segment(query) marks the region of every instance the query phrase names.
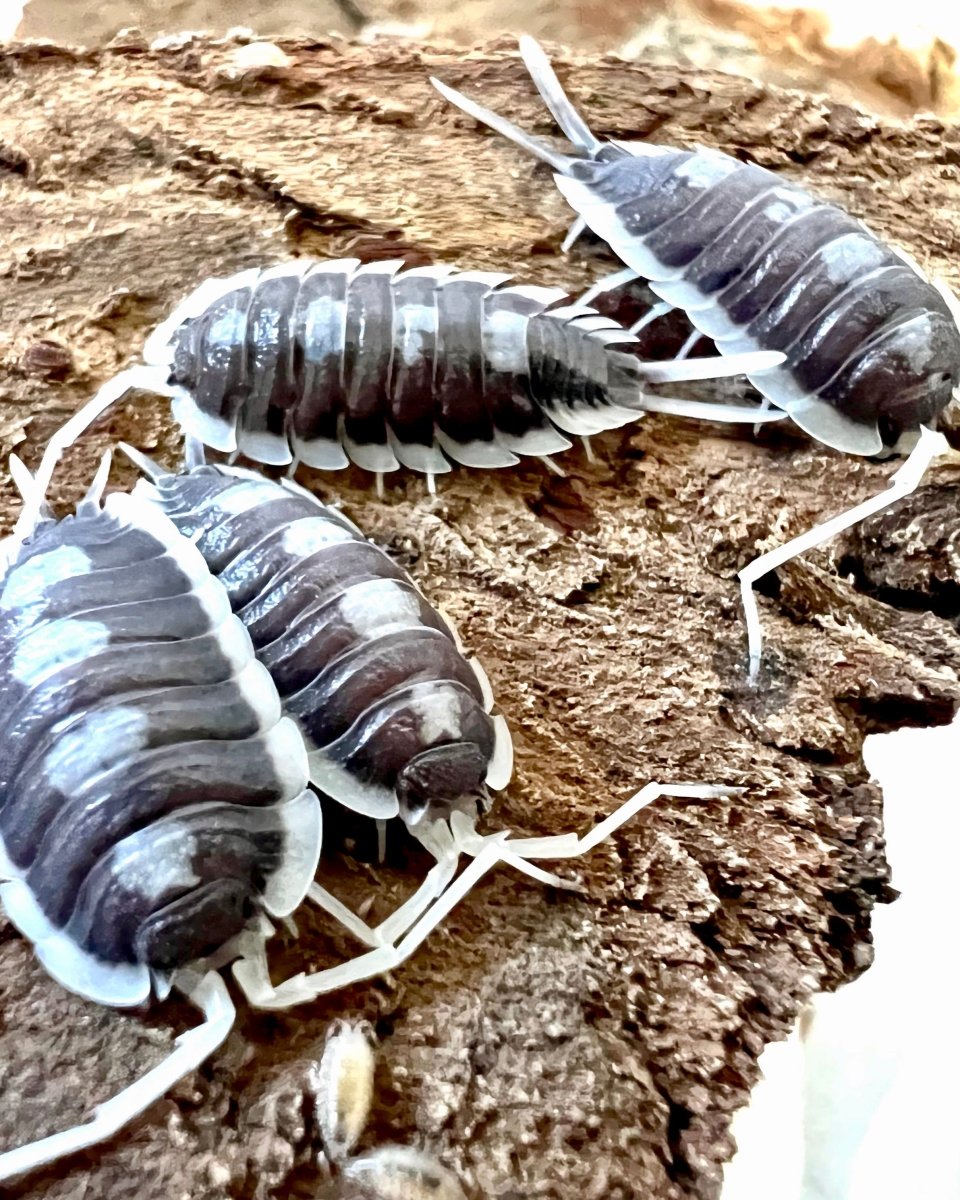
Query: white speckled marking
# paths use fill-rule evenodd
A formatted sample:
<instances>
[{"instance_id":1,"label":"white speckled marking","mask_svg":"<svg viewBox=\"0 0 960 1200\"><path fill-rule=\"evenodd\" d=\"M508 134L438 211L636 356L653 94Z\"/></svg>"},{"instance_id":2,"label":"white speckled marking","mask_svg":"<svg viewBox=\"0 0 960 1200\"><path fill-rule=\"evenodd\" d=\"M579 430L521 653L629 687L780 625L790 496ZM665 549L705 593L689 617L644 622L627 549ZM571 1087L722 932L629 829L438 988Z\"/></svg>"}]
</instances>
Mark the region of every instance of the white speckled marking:
<instances>
[{"instance_id":1,"label":"white speckled marking","mask_svg":"<svg viewBox=\"0 0 960 1200\"><path fill-rule=\"evenodd\" d=\"M21 640L14 653L11 666L11 674L16 681L28 687L35 687L45 678L66 666L82 662L108 645L110 641L110 630L98 622L66 618L47 623L29 633Z\"/></svg>"},{"instance_id":2,"label":"white speckled marking","mask_svg":"<svg viewBox=\"0 0 960 1200\"><path fill-rule=\"evenodd\" d=\"M50 585L69 578L85 574L90 570L91 560L83 551L75 547L64 545L45 553L38 554L12 570L0 593L0 608L8 610L22 607L42 598Z\"/></svg>"}]
</instances>

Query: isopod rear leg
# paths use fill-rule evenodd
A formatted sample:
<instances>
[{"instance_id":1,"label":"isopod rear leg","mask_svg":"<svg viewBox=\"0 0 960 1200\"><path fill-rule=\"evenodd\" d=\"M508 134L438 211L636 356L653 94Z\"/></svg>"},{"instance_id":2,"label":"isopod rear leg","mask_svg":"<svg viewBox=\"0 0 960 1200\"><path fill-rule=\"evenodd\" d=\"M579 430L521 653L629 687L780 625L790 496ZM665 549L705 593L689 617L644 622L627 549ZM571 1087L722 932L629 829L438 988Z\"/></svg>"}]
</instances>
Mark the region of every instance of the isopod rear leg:
<instances>
[{"instance_id":1,"label":"isopod rear leg","mask_svg":"<svg viewBox=\"0 0 960 1200\"><path fill-rule=\"evenodd\" d=\"M919 440L903 464L895 473L884 491L818 525L778 547L758 557L739 572L748 643L748 682L754 683L758 675L762 651L762 629L753 585L766 574L794 558L822 544L836 535L912 493L917 487L933 460L942 455L953 453L942 434L921 426Z\"/></svg>"},{"instance_id":2,"label":"isopod rear leg","mask_svg":"<svg viewBox=\"0 0 960 1200\"><path fill-rule=\"evenodd\" d=\"M133 1119L162 1097L182 1078L199 1067L223 1043L234 1023L235 1010L224 982L218 973L212 971L200 976L184 973L175 985L204 1013L204 1023L180 1035L171 1051L163 1061L117 1095L97 1106L90 1121L0 1155L0 1181L4 1181L98 1144L115 1135Z\"/></svg>"}]
</instances>

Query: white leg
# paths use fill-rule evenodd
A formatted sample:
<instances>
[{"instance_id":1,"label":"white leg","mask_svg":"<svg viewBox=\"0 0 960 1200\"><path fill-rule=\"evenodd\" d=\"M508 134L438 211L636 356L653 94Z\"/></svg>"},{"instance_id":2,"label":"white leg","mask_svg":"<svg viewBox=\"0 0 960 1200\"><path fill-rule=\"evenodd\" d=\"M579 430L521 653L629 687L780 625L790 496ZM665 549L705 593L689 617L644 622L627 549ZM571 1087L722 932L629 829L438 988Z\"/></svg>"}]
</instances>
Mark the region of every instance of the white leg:
<instances>
[{"instance_id":1,"label":"white leg","mask_svg":"<svg viewBox=\"0 0 960 1200\"><path fill-rule=\"evenodd\" d=\"M890 479L887 489L757 558L739 572L748 638L749 665L748 678L751 683L756 680L761 658L762 634L753 584L765 575L790 560L818 546L869 516L881 511L914 491L933 460L942 455L952 453L943 435L922 427L918 442L903 464Z\"/></svg>"},{"instance_id":2,"label":"white leg","mask_svg":"<svg viewBox=\"0 0 960 1200\"><path fill-rule=\"evenodd\" d=\"M571 225L567 233L561 246L561 252L566 255L572 247L588 227L583 218L578 216Z\"/></svg>"},{"instance_id":3,"label":"white leg","mask_svg":"<svg viewBox=\"0 0 960 1200\"><path fill-rule=\"evenodd\" d=\"M131 390L138 389L169 395L163 372L151 367L135 367L121 373L102 386L92 399L86 402L50 439L45 449L37 471L36 480L41 495L46 495L56 466L65 451L104 413Z\"/></svg>"},{"instance_id":4,"label":"white leg","mask_svg":"<svg viewBox=\"0 0 960 1200\"><path fill-rule=\"evenodd\" d=\"M386 919L377 926L375 932L379 940L378 944L392 944L419 920L428 907L444 892L454 878L459 860L459 851L451 834L450 827L444 822L439 821L421 831L411 830L415 837L436 858L436 865L432 868L416 891Z\"/></svg>"},{"instance_id":5,"label":"white leg","mask_svg":"<svg viewBox=\"0 0 960 1200\"><path fill-rule=\"evenodd\" d=\"M300 974L275 987L269 979L264 942L257 953L250 951L233 965L234 977L252 1006L265 1009L285 1008L310 1001L321 995L393 970L414 952L432 929L436 927L455 905L500 859L500 842L506 837L505 833L492 840L414 926L397 946L382 946L334 967L310 975Z\"/></svg>"},{"instance_id":6,"label":"white leg","mask_svg":"<svg viewBox=\"0 0 960 1200\"><path fill-rule=\"evenodd\" d=\"M384 819L377 819L377 826L378 856L378 861L381 865L385 860L386 856L387 830L387 821Z\"/></svg>"},{"instance_id":7,"label":"white leg","mask_svg":"<svg viewBox=\"0 0 960 1200\"><path fill-rule=\"evenodd\" d=\"M690 352L703 335L697 330L693 330L684 343L676 357L680 360L687 358Z\"/></svg>"},{"instance_id":8,"label":"white leg","mask_svg":"<svg viewBox=\"0 0 960 1200\"><path fill-rule=\"evenodd\" d=\"M6 1180L59 1159L64 1156L98 1144L114 1135L161 1097L179 1080L200 1066L224 1041L234 1022L235 1011L223 980L215 971L199 977L195 975L177 982L177 986L202 1010L205 1019L203 1024L180 1035L167 1058L131 1085L106 1102L97 1106L89 1122L0 1155L0 1180Z\"/></svg>"},{"instance_id":9,"label":"white leg","mask_svg":"<svg viewBox=\"0 0 960 1200\"><path fill-rule=\"evenodd\" d=\"M206 459L204 443L198 438L191 434L187 433L184 438L184 464L188 471L205 465Z\"/></svg>"},{"instance_id":10,"label":"white leg","mask_svg":"<svg viewBox=\"0 0 960 1200\"><path fill-rule=\"evenodd\" d=\"M672 360L656 361L636 360L640 378L651 383L670 383L723 378L740 375L755 374L777 367L785 361L785 355L777 351L752 351L739 354L717 355L693 359L685 357L692 342L688 339L677 358ZM700 336L698 332L692 341L699 340Z\"/></svg>"},{"instance_id":11,"label":"white leg","mask_svg":"<svg viewBox=\"0 0 960 1200\"><path fill-rule=\"evenodd\" d=\"M625 801L610 815L581 836L570 833L539 838L511 839L506 847L517 856L525 858L572 858L588 853L644 808L661 796L689 799L709 799L743 794L744 789L721 786L694 784L662 784L651 782Z\"/></svg>"},{"instance_id":12,"label":"white leg","mask_svg":"<svg viewBox=\"0 0 960 1200\"><path fill-rule=\"evenodd\" d=\"M596 459L593 453L592 448L591 441L589 436L582 436L581 440L587 462L591 464L595 463Z\"/></svg>"},{"instance_id":13,"label":"white leg","mask_svg":"<svg viewBox=\"0 0 960 1200\"><path fill-rule=\"evenodd\" d=\"M637 334L649 325L674 310L674 306L666 302L659 302L651 307L645 315L632 325L629 328L628 332L633 335Z\"/></svg>"},{"instance_id":14,"label":"white leg","mask_svg":"<svg viewBox=\"0 0 960 1200\"><path fill-rule=\"evenodd\" d=\"M330 915L362 943L370 947L377 947L384 944L372 928L331 893L314 881L307 890L307 898Z\"/></svg>"},{"instance_id":15,"label":"white leg","mask_svg":"<svg viewBox=\"0 0 960 1200\"><path fill-rule=\"evenodd\" d=\"M308 888L307 897L315 904L329 914L362 943L372 948L390 945L418 920L433 901L443 892L455 875L460 856L448 826L442 822L437 822L420 832L413 831L418 840L438 860L414 893L376 927L371 927L331 893L315 882Z\"/></svg>"},{"instance_id":16,"label":"white leg","mask_svg":"<svg viewBox=\"0 0 960 1200\"><path fill-rule=\"evenodd\" d=\"M768 412L771 407L771 403L766 396L762 396L759 408L759 412L764 413ZM757 436L763 422L759 421L753 426L753 432L754 436Z\"/></svg>"},{"instance_id":17,"label":"white leg","mask_svg":"<svg viewBox=\"0 0 960 1200\"><path fill-rule=\"evenodd\" d=\"M379 500L383 500L385 495L383 473L378 471L379 472L375 472L375 484L377 497Z\"/></svg>"},{"instance_id":18,"label":"white leg","mask_svg":"<svg viewBox=\"0 0 960 1200\"><path fill-rule=\"evenodd\" d=\"M659 796L704 799L741 794L744 789L692 784L662 785L651 783L621 805L615 812L581 838L574 834L509 841L507 830L478 840L474 859L409 930L397 946L383 946L334 967L310 975L300 974L275 987L269 977L264 942L233 965L234 976L250 1003L256 1008L284 1008L310 1001L323 994L392 970L406 960L482 877L500 861L509 862L537 878L564 886L566 881L528 867L530 858L569 858L585 854ZM470 818L451 822L457 845L469 846Z\"/></svg>"},{"instance_id":19,"label":"white leg","mask_svg":"<svg viewBox=\"0 0 960 1200\"><path fill-rule=\"evenodd\" d=\"M559 477L566 478L565 472L553 461L551 457L543 455L538 455L537 458L547 467L550 472Z\"/></svg>"},{"instance_id":20,"label":"white leg","mask_svg":"<svg viewBox=\"0 0 960 1200\"><path fill-rule=\"evenodd\" d=\"M615 290L640 277L638 272L628 267L617 271L597 281L575 301L575 306L579 308L588 307L596 297L607 292Z\"/></svg>"},{"instance_id":21,"label":"white leg","mask_svg":"<svg viewBox=\"0 0 960 1200\"><path fill-rule=\"evenodd\" d=\"M427 471L426 475L427 491L430 496L434 496L436 492L435 473Z\"/></svg>"},{"instance_id":22,"label":"white leg","mask_svg":"<svg viewBox=\"0 0 960 1200\"><path fill-rule=\"evenodd\" d=\"M733 423L757 425L785 419L788 414L778 409L764 409L759 405L744 406L714 402L688 400L683 398L666 397L643 392L636 401L639 411L658 412L680 417L726 423Z\"/></svg>"}]
</instances>

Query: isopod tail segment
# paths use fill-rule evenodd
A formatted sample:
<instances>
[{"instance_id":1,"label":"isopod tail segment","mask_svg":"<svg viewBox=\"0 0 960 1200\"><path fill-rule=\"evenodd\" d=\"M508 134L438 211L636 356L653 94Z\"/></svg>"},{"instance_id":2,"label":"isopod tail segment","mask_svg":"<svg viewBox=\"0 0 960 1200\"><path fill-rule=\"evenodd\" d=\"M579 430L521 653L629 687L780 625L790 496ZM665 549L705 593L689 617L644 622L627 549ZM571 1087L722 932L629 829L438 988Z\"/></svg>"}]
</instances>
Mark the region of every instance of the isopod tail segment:
<instances>
[{"instance_id":1,"label":"isopod tail segment","mask_svg":"<svg viewBox=\"0 0 960 1200\"><path fill-rule=\"evenodd\" d=\"M794 558L821 545L838 534L910 495L917 487L933 461L945 455L955 460L960 457L950 446L943 434L921 427L919 438L907 458L892 476L886 490L818 525L770 551L760 555L738 573L748 637L748 681L755 684L759 673L762 651L762 631L754 586L759 579Z\"/></svg>"}]
</instances>

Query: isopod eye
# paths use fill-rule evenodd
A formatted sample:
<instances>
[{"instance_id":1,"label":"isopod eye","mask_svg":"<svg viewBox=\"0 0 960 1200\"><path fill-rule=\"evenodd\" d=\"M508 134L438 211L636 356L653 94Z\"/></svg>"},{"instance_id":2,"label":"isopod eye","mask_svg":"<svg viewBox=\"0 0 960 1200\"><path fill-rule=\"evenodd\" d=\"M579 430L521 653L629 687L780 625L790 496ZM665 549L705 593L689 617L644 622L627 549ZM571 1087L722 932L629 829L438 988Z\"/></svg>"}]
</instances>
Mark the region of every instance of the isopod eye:
<instances>
[{"instance_id":1,"label":"isopod eye","mask_svg":"<svg viewBox=\"0 0 960 1200\"><path fill-rule=\"evenodd\" d=\"M459 742L437 746L422 752L410 760L398 774L396 784L401 817L408 826L418 824L428 812L431 818L444 818L461 802L469 804L474 810L488 764L479 748L473 743Z\"/></svg>"}]
</instances>

